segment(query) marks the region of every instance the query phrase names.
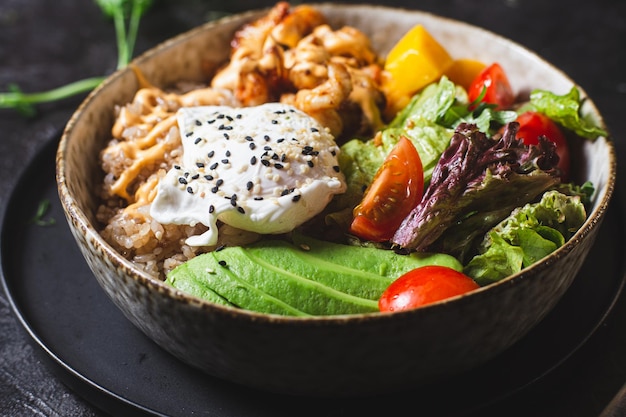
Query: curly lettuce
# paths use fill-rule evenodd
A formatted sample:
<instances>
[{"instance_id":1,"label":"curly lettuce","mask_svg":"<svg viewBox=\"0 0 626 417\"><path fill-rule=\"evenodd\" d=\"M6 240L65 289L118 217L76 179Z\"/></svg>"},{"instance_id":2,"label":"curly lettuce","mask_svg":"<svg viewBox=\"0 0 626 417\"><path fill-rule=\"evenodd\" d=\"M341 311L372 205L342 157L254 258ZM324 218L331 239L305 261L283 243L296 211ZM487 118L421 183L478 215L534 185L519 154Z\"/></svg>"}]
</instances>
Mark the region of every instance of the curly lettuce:
<instances>
[{"instance_id":1,"label":"curly lettuce","mask_svg":"<svg viewBox=\"0 0 626 417\"><path fill-rule=\"evenodd\" d=\"M531 92L529 106L535 110L544 114L567 129L586 139L594 139L600 136L607 136L608 134L605 130L597 126L596 122L587 118L583 115L582 108L584 101L581 99L580 92L576 87L572 87L570 91L564 95L558 95L546 90L535 90Z\"/></svg>"},{"instance_id":2,"label":"curly lettuce","mask_svg":"<svg viewBox=\"0 0 626 417\"><path fill-rule=\"evenodd\" d=\"M586 217L586 210L580 196L570 196L554 190L546 192L538 203L528 204L515 210L505 219L489 231L479 247L479 253L464 267L464 273L475 279L480 285L486 285L500 280L517 272L543 258L563 245L584 224Z\"/></svg>"}]
</instances>

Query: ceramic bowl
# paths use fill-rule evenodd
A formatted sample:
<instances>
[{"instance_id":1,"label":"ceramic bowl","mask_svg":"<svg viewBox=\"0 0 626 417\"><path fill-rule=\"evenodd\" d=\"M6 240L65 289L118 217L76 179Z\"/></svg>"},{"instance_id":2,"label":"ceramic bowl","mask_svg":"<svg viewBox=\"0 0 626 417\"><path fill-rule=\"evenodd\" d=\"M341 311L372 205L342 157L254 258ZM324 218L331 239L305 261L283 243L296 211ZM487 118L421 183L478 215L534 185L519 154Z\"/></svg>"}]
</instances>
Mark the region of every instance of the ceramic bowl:
<instances>
[{"instance_id":1,"label":"ceramic bowl","mask_svg":"<svg viewBox=\"0 0 626 417\"><path fill-rule=\"evenodd\" d=\"M572 153L578 174L577 181L590 180L597 188L592 209L586 222L571 240L544 260L498 283L459 297L409 312L308 318L294 318L259 314L216 305L184 294L141 272L108 245L99 234L94 212L98 204L94 191L102 178L97 155L110 137L114 106L130 101L138 87L135 75L129 68L113 74L85 100L70 120L63 135L57 154L57 176L59 193L72 233L100 285L131 322L163 348L183 361L210 374L239 384L279 393L320 396L359 395L394 391L439 380L483 364L519 340L551 310L571 284L595 239L614 187L616 167L613 144L605 138L575 144ZM419 22L456 57L472 58L485 62L499 61L506 69L515 89L523 92L535 88L545 88L560 94L566 93L574 84L564 73L520 45L477 27L426 13L378 6L317 4L334 28L343 25L356 26L370 36L376 49L384 55L407 30ZM230 40L235 30L265 12L254 11L206 24L165 42L136 59L134 63L153 84L167 87L180 80L205 81L228 57ZM603 126L602 117L589 99L584 107L587 114Z\"/></svg>"}]
</instances>

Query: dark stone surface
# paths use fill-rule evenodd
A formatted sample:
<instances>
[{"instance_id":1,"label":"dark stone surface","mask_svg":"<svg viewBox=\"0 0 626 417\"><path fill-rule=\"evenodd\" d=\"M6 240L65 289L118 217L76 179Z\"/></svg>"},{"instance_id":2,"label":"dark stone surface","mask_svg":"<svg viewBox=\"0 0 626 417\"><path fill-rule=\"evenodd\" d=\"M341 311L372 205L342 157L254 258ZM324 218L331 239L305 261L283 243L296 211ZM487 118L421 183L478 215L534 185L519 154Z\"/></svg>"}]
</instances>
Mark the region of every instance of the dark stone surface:
<instances>
[{"instance_id":1,"label":"dark stone surface","mask_svg":"<svg viewBox=\"0 0 626 417\"><path fill-rule=\"evenodd\" d=\"M618 150L620 163L624 161L625 139L620 123L626 108L626 2L619 0L580 1L510 0L493 1L481 0L423 1L419 3L399 0L384 3L388 5L417 8L473 23L510 38L533 50L562 69L584 88L597 104L614 136ZM16 83L25 91L44 90L86 77L105 74L115 69L116 55L113 28L92 1L58 0L1 0L0 5L0 90L5 91L10 83ZM538 389L484 411L480 415L519 415L550 416L598 416L606 409L606 416L626 415L625 401L614 397L626 381L626 297L622 297L610 316L590 341L560 369L550 377L549 389ZM103 414L60 382L36 353L28 335L17 320L4 293L0 292L0 416L99 416ZM0 110L0 203L5 204L18 174L26 162L48 141L54 139L80 101L75 98L39 106L35 118L24 118L12 111ZM192 27L222 12L235 12L272 3L247 0L224 2L192 0L160 0L142 22L137 48L138 53L175 34ZM624 202L624 185L619 179L617 201Z\"/></svg>"}]
</instances>

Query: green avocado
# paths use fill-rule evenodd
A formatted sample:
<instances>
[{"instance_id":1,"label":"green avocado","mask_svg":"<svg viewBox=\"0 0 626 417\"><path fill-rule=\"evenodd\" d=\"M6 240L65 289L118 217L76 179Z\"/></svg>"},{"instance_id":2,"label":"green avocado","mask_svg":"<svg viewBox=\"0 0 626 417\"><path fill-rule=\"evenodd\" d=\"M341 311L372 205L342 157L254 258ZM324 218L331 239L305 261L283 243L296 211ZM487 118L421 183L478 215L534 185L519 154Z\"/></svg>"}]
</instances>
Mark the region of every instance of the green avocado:
<instances>
[{"instance_id":1,"label":"green avocado","mask_svg":"<svg viewBox=\"0 0 626 417\"><path fill-rule=\"evenodd\" d=\"M400 255L390 250L346 245L321 241L308 237L296 235L291 242L275 239L265 240L247 247L230 247L197 256L176 268L168 274L166 282L180 290L212 302L264 313L297 316L354 314L378 311L378 298L391 282L406 272L424 265L443 265L462 271L462 266L455 258L448 255L416 253L408 255Z\"/></svg>"}]
</instances>

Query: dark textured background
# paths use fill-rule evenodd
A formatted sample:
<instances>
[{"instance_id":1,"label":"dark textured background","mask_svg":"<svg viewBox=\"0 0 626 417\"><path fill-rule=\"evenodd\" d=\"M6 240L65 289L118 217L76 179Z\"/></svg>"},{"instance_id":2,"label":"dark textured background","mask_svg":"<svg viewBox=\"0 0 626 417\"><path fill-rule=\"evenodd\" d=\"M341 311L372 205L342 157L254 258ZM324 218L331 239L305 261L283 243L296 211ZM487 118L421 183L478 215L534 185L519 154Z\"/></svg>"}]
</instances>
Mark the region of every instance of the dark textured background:
<instances>
[{"instance_id":1,"label":"dark textured background","mask_svg":"<svg viewBox=\"0 0 626 417\"><path fill-rule=\"evenodd\" d=\"M602 113L615 138L620 163L624 161L626 136L621 125L626 106L626 2L619 0L581 1L512 0L401 1L384 2L388 5L417 8L475 24L512 39L536 52L562 69L587 91ZM46 90L81 78L111 73L117 60L112 24L103 17L94 3L88 0L0 0L0 90L5 91L10 83L18 83L24 91ZM618 393L626 379L626 295L592 339L553 376L555 382L550 392L537 392L517 400L534 409L533 415L578 416L626 415L626 407L620 412ZM85 402L60 382L36 354L28 336L16 319L4 293L0 292L0 416L102 416L101 412ZM75 98L39 106L37 117L26 119L11 111L0 110L0 203L6 203L17 174L47 141L54 139L82 98ZM267 2L233 0L228 2L190 0L160 0L142 21L136 53L140 52L169 37L225 12L229 13L272 4ZM504 415L502 410L516 406L513 400L492 411L494 415ZM624 187L619 179L617 199L624 203Z\"/></svg>"}]
</instances>

